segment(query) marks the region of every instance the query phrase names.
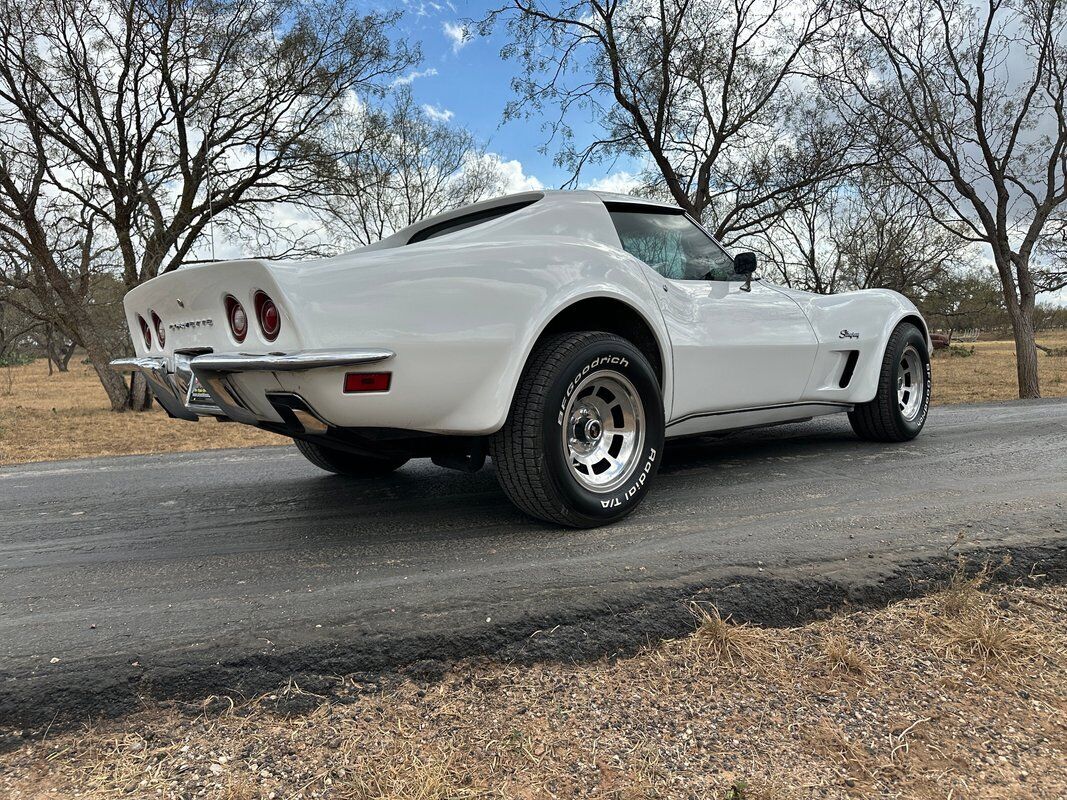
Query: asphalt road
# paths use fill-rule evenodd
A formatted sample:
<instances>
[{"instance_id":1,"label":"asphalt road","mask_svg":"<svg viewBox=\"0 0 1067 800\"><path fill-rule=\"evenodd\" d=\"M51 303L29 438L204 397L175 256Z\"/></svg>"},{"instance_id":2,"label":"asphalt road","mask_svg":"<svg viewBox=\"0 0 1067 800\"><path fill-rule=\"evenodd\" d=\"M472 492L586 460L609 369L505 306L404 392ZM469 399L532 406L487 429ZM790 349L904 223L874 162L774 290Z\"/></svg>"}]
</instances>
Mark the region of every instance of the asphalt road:
<instances>
[{"instance_id":1,"label":"asphalt road","mask_svg":"<svg viewBox=\"0 0 1067 800\"><path fill-rule=\"evenodd\" d=\"M625 651L691 625L683 599L702 596L744 619L785 624L847 602L875 602L912 593L944 574L950 547L962 530L967 548L1016 556L1012 574L1067 576L1067 400L934 409L922 437L902 446L865 445L853 437L844 417L671 445L654 490L638 512L617 526L590 531L557 530L528 520L511 507L497 487L491 467L470 476L416 461L389 478L364 484L320 473L290 447L25 465L0 470L0 726L34 728L58 720L121 712L137 706L139 697L192 698L219 691L250 693L273 688L295 673L305 686L329 686L329 676L400 669L431 676L450 658L492 653L505 658L586 657Z\"/></svg>"}]
</instances>

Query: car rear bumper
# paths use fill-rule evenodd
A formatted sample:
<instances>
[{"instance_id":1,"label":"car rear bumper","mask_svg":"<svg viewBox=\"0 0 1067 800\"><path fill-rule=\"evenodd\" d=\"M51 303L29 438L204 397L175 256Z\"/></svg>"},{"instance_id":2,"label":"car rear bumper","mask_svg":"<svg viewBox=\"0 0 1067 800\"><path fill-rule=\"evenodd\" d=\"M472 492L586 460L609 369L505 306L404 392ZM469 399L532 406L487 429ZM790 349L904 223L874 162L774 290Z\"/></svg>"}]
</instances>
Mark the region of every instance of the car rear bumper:
<instances>
[{"instance_id":1,"label":"car rear bumper","mask_svg":"<svg viewBox=\"0 0 1067 800\"><path fill-rule=\"evenodd\" d=\"M194 421L201 416L213 416L250 424L274 423L282 421L268 387L262 380L240 380L244 376L259 375L268 377L272 374L361 367L394 358L394 352L382 349L347 349L343 350L310 350L288 353L253 354L239 353L176 353L171 357L142 357L118 359L111 362L112 367L125 371L138 371L144 374L161 406L174 417ZM308 408L314 418L322 422L313 409Z\"/></svg>"}]
</instances>

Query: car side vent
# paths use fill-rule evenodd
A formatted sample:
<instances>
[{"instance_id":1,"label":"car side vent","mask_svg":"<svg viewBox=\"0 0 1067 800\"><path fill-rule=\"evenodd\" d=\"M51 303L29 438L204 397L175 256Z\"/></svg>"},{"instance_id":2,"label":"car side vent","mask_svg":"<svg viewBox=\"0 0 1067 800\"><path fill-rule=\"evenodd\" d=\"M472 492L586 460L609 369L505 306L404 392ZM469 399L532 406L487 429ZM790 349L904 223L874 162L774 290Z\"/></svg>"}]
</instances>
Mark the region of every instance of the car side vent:
<instances>
[{"instance_id":1,"label":"car side vent","mask_svg":"<svg viewBox=\"0 0 1067 800\"><path fill-rule=\"evenodd\" d=\"M850 350L848 354L839 382L839 388L846 388L850 383L853 376L858 359L859 354L859 350Z\"/></svg>"}]
</instances>

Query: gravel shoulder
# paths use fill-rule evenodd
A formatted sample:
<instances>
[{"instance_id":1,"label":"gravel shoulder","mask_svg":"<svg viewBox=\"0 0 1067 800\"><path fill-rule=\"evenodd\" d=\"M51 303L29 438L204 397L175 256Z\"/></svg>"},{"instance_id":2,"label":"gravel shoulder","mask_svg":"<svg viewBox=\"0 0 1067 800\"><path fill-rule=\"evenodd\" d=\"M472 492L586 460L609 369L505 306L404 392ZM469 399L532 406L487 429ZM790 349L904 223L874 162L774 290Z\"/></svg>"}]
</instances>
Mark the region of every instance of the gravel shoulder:
<instances>
[{"instance_id":1,"label":"gravel shoulder","mask_svg":"<svg viewBox=\"0 0 1067 800\"><path fill-rule=\"evenodd\" d=\"M195 703L170 703L84 731L23 744L0 758L0 793L12 800L75 796L94 800L130 795L240 800L255 798L508 798L577 797L763 800L906 798L1050 798L1067 796L1067 590L1030 577L1008 586L991 585L973 563L933 596L787 628L763 629L735 624L706 602L688 604L694 634L643 648L633 656L578 664L458 663L439 676L386 679L355 674L316 684L293 682L247 703L214 696Z\"/></svg>"}]
</instances>

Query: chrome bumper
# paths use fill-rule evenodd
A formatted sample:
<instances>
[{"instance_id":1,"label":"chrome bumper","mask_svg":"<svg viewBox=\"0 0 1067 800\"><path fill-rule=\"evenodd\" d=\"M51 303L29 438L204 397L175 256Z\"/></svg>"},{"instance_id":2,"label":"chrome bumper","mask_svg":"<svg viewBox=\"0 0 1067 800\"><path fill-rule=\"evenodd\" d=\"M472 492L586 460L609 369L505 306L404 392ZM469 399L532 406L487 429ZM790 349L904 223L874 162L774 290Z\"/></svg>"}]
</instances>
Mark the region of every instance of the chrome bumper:
<instances>
[{"instance_id":1,"label":"chrome bumper","mask_svg":"<svg viewBox=\"0 0 1067 800\"><path fill-rule=\"evenodd\" d=\"M134 372L139 371L144 374L158 402L171 416L189 421L196 421L199 416L186 406L186 394L177 386L177 378L175 370L169 369L167 359L160 357L117 358L109 363L113 368L123 371Z\"/></svg>"},{"instance_id":2,"label":"chrome bumper","mask_svg":"<svg viewBox=\"0 0 1067 800\"><path fill-rule=\"evenodd\" d=\"M256 354L234 353L176 354L172 357L143 357L116 359L111 362L111 367L125 371L140 371L145 375L161 405L174 417L194 421L204 415L224 417L254 425L261 420L249 410L228 376L245 372L282 372L367 365L389 359L395 355L392 351L376 349L360 350L312 350L289 353ZM196 390L201 386L211 398L211 404Z\"/></svg>"},{"instance_id":3,"label":"chrome bumper","mask_svg":"<svg viewBox=\"0 0 1067 800\"><path fill-rule=\"evenodd\" d=\"M357 366L380 362L388 359L396 355L390 350L348 350L344 351L324 350L309 350L290 354L276 353L262 355L237 353L227 354L203 354L192 359L192 368L199 374L200 370L219 372L267 371L294 371L319 368Z\"/></svg>"}]
</instances>

